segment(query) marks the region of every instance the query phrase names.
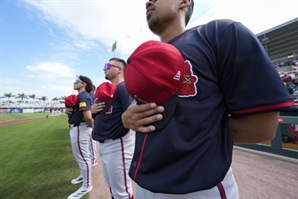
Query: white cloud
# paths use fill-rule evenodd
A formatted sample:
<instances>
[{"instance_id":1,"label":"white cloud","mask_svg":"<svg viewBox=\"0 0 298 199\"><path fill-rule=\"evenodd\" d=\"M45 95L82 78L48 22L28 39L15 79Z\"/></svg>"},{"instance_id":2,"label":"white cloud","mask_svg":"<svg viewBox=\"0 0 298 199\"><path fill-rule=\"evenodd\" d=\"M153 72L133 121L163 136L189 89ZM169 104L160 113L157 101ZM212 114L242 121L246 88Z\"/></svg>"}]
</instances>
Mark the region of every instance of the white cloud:
<instances>
[{"instance_id":1,"label":"white cloud","mask_svg":"<svg viewBox=\"0 0 298 199\"><path fill-rule=\"evenodd\" d=\"M33 74L30 74L31 77L36 78L42 81L47 81L51 82L54 81L64 78L75 78L75 71L77 71L69 66L59 63L47 62L43 62L36 66L26 66L26 69L29 71L33 72Z\"/></svg>"},{"instance_id":2,"label":"white cloud","mask_svg":"<svg viewBox=\"0 0 298 199\"><path fill-rule=\"evenodd\" d=\"M50 100L55 97L56 97L60 98L61 96L68 95L75 93L77 93L77 91L73 90L73 84L72 84L76 76L72 76L71 79L59 78L56 76L58 79L51 78L51 82L45 82L40 79L37 79L31 83L27 81L18 79L16 78L4 78L0 81L6 86L1 86L1 91L0 96L2 96L6 93L11 93L16 96L16 95L20 93L25 93L23 94L28 95L35 94L37 99L43 96L47 96L49 100ZM13 97L9 100L16 101L19 99L15 99L15 97Z\"/></svg>"},{"instance_id":3,"label":"white cloud","mask_svg":"<svg viewBox=\"0 0 298 199\"><path fill-rule=\"evenodd\" d=\"M0 96L2 96L6 93L12 93L12 95L17 95L18 93L22 93L23 91L23 90L19 88L25 87L29 85L28 83L19 79L15 78L7 78L5 77L1 79L1 87L1 91ZM5 84L5 86L2 85L3 84ZM12 100L14 97L11 98L11 99Z\"/></svg>"},{"instance_id":4,"label":"white cloud","mask_svg":"<svg viewBox=\"0 0 298 199\"><path fill-rule=\"evenodd\" d=\"M98 41L105 45L110 52L113 42L117 41L118 45L117 51L120 51L121 54L129 54L139 45L143 42L149 39L157 39L157 37L150 32L147 26L145 14L145 1L132 0L128 1L115 1L111 0L107 1L57 1L33 1L27 0L26 3L35 7L46 21L56 24L65 31L74 39L74 44L80 44L84 43L84 45L76 45L77 47L88 48L93 48L97 46L90 40Z\"/></svg>"}]
</instances>

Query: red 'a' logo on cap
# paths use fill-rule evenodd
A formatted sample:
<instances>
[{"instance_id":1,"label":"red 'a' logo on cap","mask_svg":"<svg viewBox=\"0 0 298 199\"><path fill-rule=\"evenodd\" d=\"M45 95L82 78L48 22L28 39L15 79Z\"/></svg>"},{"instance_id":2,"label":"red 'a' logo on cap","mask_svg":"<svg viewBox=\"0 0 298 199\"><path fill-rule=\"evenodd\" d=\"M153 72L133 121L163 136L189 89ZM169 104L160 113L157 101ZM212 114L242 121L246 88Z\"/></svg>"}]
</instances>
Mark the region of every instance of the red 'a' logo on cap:
<instances>
[{"instance_id":1,"label":"red 'a' logo on cap","mask_svg":"<svg viewBox=\"0 0 298 199\"><path fill-rule=\"evenodd\" d=\"M192 67L191 63L187 60L185 62L185 66L186 72L184 78L183 84L179 91L179 95L180 97L184 97L195 96L197 93L197 89L196 84L198 80L198 77L193 74Z\"/></svg>"}]
</instances>

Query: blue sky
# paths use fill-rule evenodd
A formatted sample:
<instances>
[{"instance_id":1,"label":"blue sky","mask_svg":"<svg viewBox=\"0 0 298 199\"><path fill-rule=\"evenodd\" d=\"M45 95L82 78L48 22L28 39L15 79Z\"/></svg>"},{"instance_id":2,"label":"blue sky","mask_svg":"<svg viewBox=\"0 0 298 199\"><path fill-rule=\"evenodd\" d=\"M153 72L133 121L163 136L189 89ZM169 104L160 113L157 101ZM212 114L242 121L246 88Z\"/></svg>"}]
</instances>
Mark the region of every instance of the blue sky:
<instances>
[{"instance_id":1,"label":"blue sky","mask_svg":"<svg viewBox=\"0 0 298 199\"><path fill-rule=\"evenodd\" d=\"M117 41L116 57L120 57L126 60L136 47L147 40L158 40L158 37L151 33L147 26L145 14L145 1L141 0L35 0L10 1L1 0L1 17L0 21L1 40L0 97L9 92L15 95L22 93L28 95L35 94L37 98L47 96L50 100L55 97L60 98L77 92L73 90L73 83L77 75L84 75L90 77L96 86L105 81L102 67L114 54L111 50L113 43ZM257 0L237 0L231 1L195 0L194 13L188 27L206 23L214 19L227 18L241 22L256 34L298 17L298 0L267 1Z\"/></svg>"}]
</instances>

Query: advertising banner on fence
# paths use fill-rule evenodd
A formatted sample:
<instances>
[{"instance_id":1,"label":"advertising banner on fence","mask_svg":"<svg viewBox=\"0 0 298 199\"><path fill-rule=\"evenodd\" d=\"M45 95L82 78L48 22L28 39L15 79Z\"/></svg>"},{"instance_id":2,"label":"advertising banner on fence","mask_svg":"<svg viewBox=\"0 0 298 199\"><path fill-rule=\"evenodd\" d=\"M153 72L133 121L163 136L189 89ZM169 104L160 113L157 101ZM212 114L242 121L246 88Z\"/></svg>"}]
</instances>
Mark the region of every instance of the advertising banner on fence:
<instances>
[{"instance_id":1,"label":"advertising banner on fence","mask_svg":"<svg viewBox=\"0 0 298 199\"><path fill-rule=\"evenodd\" d=\"M0 109L0 113L10 113L10 109Z\"/></svg>"},{"instance_id":2,"label":"advertising banner on fence","mask_svg":"<svg viewBox=\"0 0 298 199\"><path fill-rule=\"evenodd\" d=\"M10 113L22 113L22 109L20 108L12 108L11 110L10 108Z\"/></svg>"},{"instance_id":3,"label":"advertising banner on fence","mask_svg":"<svg viewBox=\"0 0 298 199\"><path fill-rule=\"evenodd\" d=\"M44 111L44 109L42 108L34 108L34 113L43 113Z\"/></svg>"},{"instance_id":4,"label":"advertising banner on fence","mask_svg":"<svg viewBox=\"0 0 298 199\"><path fill-rule=\"evenodd\" d=\"M23 113L34 113L34 109L23 109Z\"/></svg>"}]
</instances>

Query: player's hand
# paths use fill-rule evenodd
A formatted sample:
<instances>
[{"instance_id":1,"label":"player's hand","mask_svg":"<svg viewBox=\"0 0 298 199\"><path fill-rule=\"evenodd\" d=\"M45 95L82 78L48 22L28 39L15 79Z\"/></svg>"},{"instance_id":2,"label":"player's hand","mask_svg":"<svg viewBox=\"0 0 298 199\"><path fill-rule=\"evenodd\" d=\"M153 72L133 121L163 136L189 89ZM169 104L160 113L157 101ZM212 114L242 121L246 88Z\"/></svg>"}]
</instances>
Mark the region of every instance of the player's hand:
<instances>
[{"instance_id":1,"label":"player's hand","mask_svg":"<svg viewBox=\"0 0 298 199\"><path fill-rule=\"evenodd\" d=\"M97 98L94 100L94 103L91 108L91 112L92 114L96 114L103 110L105 106L105 103L103 102L99 102Z\"/></svg>"},{"instance_id":2,"label":"player's hand","mask_svg":"<svg viewBox=\"0 0 298 199\"><path fill-rule=\"evenodd\" d=\"M72 114L73 110L73 108L65 108L65 113L68 114Z\"/></svg>"},{"instance_id":3,"label":"player's hand","mask_svg":"<svg viewBox=\"0 0 298 199\"><path fill-rule=\"evenodd\" d=\"M149 124L162 120L162 116L163 117L160 113L164 112L164 107L162 106L158 106L154 103L149 103L145 104L137 105L136 101L134 100L130 106L128 108L122 115L122 122L125 128L144 133L149 133L155 131L155 126Z\"/></svg>"}]
</instances>

